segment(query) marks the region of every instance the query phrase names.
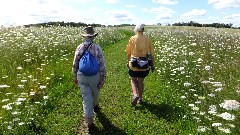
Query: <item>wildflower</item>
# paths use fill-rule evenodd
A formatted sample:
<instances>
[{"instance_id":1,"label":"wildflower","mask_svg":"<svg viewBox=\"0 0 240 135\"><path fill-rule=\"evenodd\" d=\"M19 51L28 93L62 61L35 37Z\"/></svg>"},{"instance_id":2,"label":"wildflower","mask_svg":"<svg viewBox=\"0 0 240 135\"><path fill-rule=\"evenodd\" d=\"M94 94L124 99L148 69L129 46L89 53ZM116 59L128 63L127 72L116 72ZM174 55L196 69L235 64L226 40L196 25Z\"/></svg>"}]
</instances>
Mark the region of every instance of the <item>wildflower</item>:
<instances>
[{"instance_id":1,"label":"wildflower","mask_svg":"<svg viewBox=\"0 0 240 135\"><path fill-rule=\"evenodd\" d=\"M0 88L8 88L11 87L5 84L4 85L0 85Z\"/></svg>"},{"instance_id":2,"label":"wildflower","mask_svg":"<svg viewBox=\"0 0 240 135\"><path fill-rule=\"evenodd\" d=\"M218 127L222 125L221 123L213 123L212 126L214 127Z\"/></svg>"},{"instance_id":3,"label":"wildflower","mask_svg":"<svg viewBox=\"0 0 240 135\"><path fill-rule=\"evenodd\" d=\"M208 96L213 97L215 97L215 94L211 93L209 94L208 95Z\"/></svg>"},{"instance_id":4,"label":"wildflower","mask_svg":"<svg viewBox=\"0 0 240 135\"><path fill-rule=\"evenodd\" d=\"M25 98L19 98L18 97L17 102L25 101L27 99Z\"/></svg>"},{"instance_id":5,"label":"wildflower","mask_svg":"<svg viewBox=\"0 0 240 135\"><path fill-rule=\"evenodd\" d=\"M50 78L51 77L46 77L46 80L49 80Z\"/></svg>"},{"instance_id":6,"label":"wildflower","mask_svg":"<svg viewBox=\"0 0 240 135\"><path fill-rule=\"evenodd\" d=\"M195 43L190 44L193 46L194 46L198 45Z\"/></svg>"},{"instance_id":7,"label":"wildflower","mask_svg":"<svg viewBox=\"0 0 240 135\"><path fill-rule=\"evenodd\" d=\"M235 118L235 116L229 113L225 112L219 115L218 116L226 120L234 120Z\"/></svg>"},{"instance_id":8,"label":"wildflower","mask_svg":"<svg viewBox=\"0 0 240 135\"><path fill-rule=\"evenodd\" d=\"M209 66L205 66L205 70L210 70L212 68Z\"/></svg>"},{"instance_id":9,"label":"wildflower","mask_svg":"<svg viewBox=\"0 0 240 135\"><path fill-rule=\"evenodd\" d=\"M6 75L1 78L5 79L3 78L8 78L8 76Z\"/></svg>"},{"instance_id":10,"label":"wildflower","mask_svg":"<svg viewBox=\"0 0 240 135\"><path fill-rule=\"evenodd\" d=\"M222 128L223 127L218 127L219 130L225 133L230 133L232 132L228 129Z\"/></svg>"},{"instance_id":11,"label":"wildflower","mask_svg":"<svg viewBox=\"0 0 240 135\"><path fill-rule=\"evenodd\" d=\"M192 107L196 106L194 104L189 104L188 106Z\"/></svg>"},{"instance_id":12,"label":"wildflower","mask_svg":"<svg viewBox=\"0 0 240 135\"><path fill-rule=\"evenodd\" d=\"M2 108L7 110L11 110L12 108L11 104L7 104L7 105L2 106Z\"/></svg>"},{"instance_id":13,"label":"wildflower","mask_svg":"<svg viewBox=\"0 0 240 135\"><path fill-rule=\"evenodd\" d=\"M27 80L21 80L22 84L23 83L27 82Z\"/></svg>"},{"instance_id":14,"label":"wildflower","mask_svg":"<svg viewBox=\"0 0 240 135\"><path fill-rule=\"evenodd\" d=\"M234 100L224 100L224 102L218 105L221 105L219 106L227 110L239 110L240 108L240 103L238 101Z\"/></svg>"},{"instance_id":15,"label":"wildflower","mask_svg":"<svg viewBox=\"0 0 240 135\"><path fill-rule=\"evenodd\" d=\"M20 122L18 125L20 126L26 124L24 122Z\"/></svg>"},{"instance_id":16,"label":"wildflower","mask_svg":"<svg viewBox=\"0 0 240 135\"><path fill-rule=\"evenodd\" d=\"M210 81L202 81L201 83L205 84L210 83Z\"/></svg>"},{"instance_id":17,"label":"wildflower","mask_svg":"<svg viewBox=\"0 0 240 135\"><path fill-rule=\"evenodd\" d=\"M215 92L220 91L223 89L221 87L214 90L217 91Z\"/></svg>"},{"instance_id":18,"label":"wildflower","mask_svg":"<svg viewBox=\"0 0 240 135\"><path fill-rule=\"evenodd\" d=\"M191 56L195 54L194 52L189 52L190 57Z\"/></svg>"},{"instance_id":19,"label":"wildflower","mask_svg":"<svg viewBox=\"0 0 240 135\"><path fill-rule=\"evenodd\" d=\"M218 87L222 87L222 86L221 82L210 82L214 85L212 86Z\"/></svg>"},{"instance_id":20,"label":"wildflower","mask_svg":"<svg viewBox=\"0 0 240 135\"><path fill-rule=\"evenodd\" d=\"M5 102L9 100L10 99L3 99L2 102Z\"/></svg>"},{"instance_id":21,"label":"wildflower","mask_svg":"<svg viewBox=\"0 0 240 135\"><path fill-rule=\"evenodd\" d=\"M195 111L198 111L199 109L200 108L195 106L191 108Z\"/></svg>"},{"instance_id":22,"label":"wildflower","mask_svg":"<svg viewBox=\"0 0 240 135\"><path fill-rule=\"evenodd\" d=\"M198 126L197 131L200 132L205 132L207 128L208 127L202 126Z\"/></svg>"},{"instance_id":23,"label":"wildflower","mask_svg":"<svg viewBox=\"0 0 240 135\"><path fill-rule=\"evenodd\" d=\"M185 99L186 97L187 96L182 96L179 98Z\"/></svg>"},{"instance_id":24,"label":"wildflower","mask_svg":"<svg viewBox=\"0 0 240 135\"><path fill-rule=\"evenodd\" d=\"M20 70L23 69L21 66L18 66L16 69Z\"/></svg>"},{"instance_id":25,"label":"wildflower","mask_svg":"<svg viewBox=\"0 0 240 135\"><path fill-rule=\"evenodd\" d=\"M11 130L12 128L12 126L8 126L8 129Z\"/></svg>"},{"instance_id":26,"label":"wildflower","mask_svg":"<svg viewBox=\"0 0 240 135\"><path fill-rule=\"evenodd\" d=\"M194 103L199 104L201 103L201 101L197 101Z\"/></svg>"},{"instance_id":27,"label":"wildflower","mask_svg":"<svg viewBox=\"0 0 240 135\"><path fill-rule=\"evenodd\" d=\"M197 61L200 63L203 61L200 57Z\"/></svg>"},{"instance_id":28,"label":"wildflower","mask_svg":"<svg viewBox=\"0 0 240 135\"><path fill-rule=\"evenodd\" d=\"M18 85L19 88L24 88L24 85Z\"/></svg>"},{"instance_id":29,"label":"wildflower","mask_svg":"<svg viewBox=\"0 0 240 135\"><path fill-rule=\"evenodd\" d=\"M217 109L216 105L211 105L210 104L208 113L212 114L216 114L217 112L216 113Z\"/></svg>"},{"instance_id":30,"label":"wildflower","mask_svg":"<svg viewBox=\"0 0 240 135\"><path fill-rule=\"evenodd\" d=\"M42 85L40 85L40 89L46 89L46 86Z\"/></svg>"},{"instance_id":31,"label":"wildflower","mask_svg":"<svg viewBox=\"0 0 240 135\"><path fill-rule=\"evenodd\" d=\"M50 97L48 96L43 96L43 99L48 99Z\"/></svg>"},{"instance_id":32,"label":"wildflower","mask_svg":"<svg viewBox=\"0 0 240 135\"><path fill-rule=\"evenodd\" d=\"M35 92L30 92L31 97L32 96L35 95Z\"/></svg>"},{"instance_id":33,"label":"wildflower","mask_svg":"<svg viewBox=\"0 0 240 135\"><path fill-rule=\"evenodd\" d=\"M198 99L203 100L206 98L202 96L198 96Z\"/></svg>"},{"instance_id":34,"label":"wildflower","mask_svg":"<svg viewBox=\"0 0 240 135\"><path fill-rule=\"evenodd\" d=\"M11 113L14 115L20 114L20 112L19 112L15 111Z\"/></svg>"},{"instance_id":35,"label":"wildflower","mask_svg":"<svg viewBox=\"0 0 240 135\"><path fill-rule=\"evenodd\" d=\"M191 83L186 82L185 81L184 86L188 87L186 86L191 86Z\"/></svg>"},{"instance_id":36,"label":"wildflower","mask_svg":"<svg viewBox=\"0 0 240 135\"><path fill-rule=\"evenodd\" d=\"M21 105L23 103L18 101L14 103L17 105Z\"/></svg>"},{"instance_id":37,"label":"wildflower","mask_svg":"<svg viewBox=\"0 0 240 135\"><path fill-rule=\"evenodd\" d=\"M14 118L13 121L19 121L21 119L19 118Z\"/></svg>"}]
</instances>

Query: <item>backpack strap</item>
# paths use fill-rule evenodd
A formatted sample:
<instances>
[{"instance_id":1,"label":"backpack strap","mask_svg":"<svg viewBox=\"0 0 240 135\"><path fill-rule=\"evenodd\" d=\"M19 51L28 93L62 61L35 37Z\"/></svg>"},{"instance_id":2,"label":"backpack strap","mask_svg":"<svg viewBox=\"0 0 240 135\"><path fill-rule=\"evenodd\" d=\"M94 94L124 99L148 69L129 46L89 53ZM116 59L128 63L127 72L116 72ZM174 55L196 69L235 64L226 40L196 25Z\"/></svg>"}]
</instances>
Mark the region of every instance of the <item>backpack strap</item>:
<instances>
[{"instance_id":1,"label":"backpack strap","mask_svg":"<svg viewBox=\"0 0 240 135\"><path fill-rule=\"evenodd\" d=\"M92 46L92 42L91 42L84 51L80 57L80 60L84 54L89 47L91 44Z\"/></svg>"}]
</instances>

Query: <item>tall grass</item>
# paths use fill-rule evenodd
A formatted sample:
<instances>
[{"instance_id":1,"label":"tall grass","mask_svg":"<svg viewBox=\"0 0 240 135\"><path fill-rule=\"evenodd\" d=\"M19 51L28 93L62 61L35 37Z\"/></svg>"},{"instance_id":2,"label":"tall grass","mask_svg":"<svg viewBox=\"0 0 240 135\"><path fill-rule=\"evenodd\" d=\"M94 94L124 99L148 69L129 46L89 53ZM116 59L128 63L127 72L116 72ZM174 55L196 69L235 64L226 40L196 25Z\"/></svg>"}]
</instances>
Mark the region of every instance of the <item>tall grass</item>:
<instances>
[{"instance_id":1,"label":"tall grass","mask_svg":"<svg viewBox=\"0 0 240 135\"><path fill-rule=\"evenodd\" d=\"M158 66L157 70L163 82L167 82L171 90L173 101L179 103L179 107L183 108L187 107L192 109L184 118L191 117L197 124L197 128L198 132L206 134L222 134L226 133L233 134L239 134L240 125L239 124L240 95L239 91L240 75L240 59L238 58L240 50L240 42L239 44L240 36L239 31L230 29L196 28L189 27L183 28L173 27L169 29L161 29L148 31L148 35L155 41L155 48L158 61L157 62Z\"/></svg>"},{"instance_id":2,"label":"tall grass","mask_svg":"<svg viewBox=\"0 0 240 135\"><path fill-rule=\"evenodd\" d=\"M82 38L80 35L82 28L61 27L45 28L34 28L36 27L24 28L20 27L16 28L6 28L2 27L0 31L0 53L1 57L0 62L0 76L1 74L0 83L1 88L0 95L1 102L0 118L1 129L0 127L1 133L42 133L46 129L41 129L45 117L59 104L56 100L64 96L73 89L72 84L71 67L72 65L73 55L77 46L82 42ZM100 44L104 48L125 37L119 30L113 29L107 29L101 28L96 43ZM100 30L96 29L96 33Z\"/></svg>"},{"instance_id":3,"label":"tall grass","mask_svg":"<svg viewBox=\"0 0 240 135\"><path fill-rule=\"evenodd\" d=\"M239 123L240 119L239 105L240 99L240 71L238 55L240 51L240 37L239 30L185 27L147 27L145 34L150 37L154 45L155 51L155 59L156 71L150 74L145 80L144 105L132 108L130 103L132 98L130 86L130 79L127 73L125 50L129 37L133 35L131 27L119 29L115 28L96 28L96 32L100 32L95 42L100 44L103 49L104 55L107 62L107 78L106 83L101 91L101 102L102 112L95 116L95 121L97 128L96 134L231 134L235 135L240 133L240 127ZM27 28L6 28L2 27L0 30L0 101L0 134L76 134L77 125L82 121L82 113L81 97L79 92L79 88L74 86L71 70L73 55L76 48L83 40L80 36L81 28L62 27L44 28L37 28L33 27Z\"/></svg>"}]
</instances>

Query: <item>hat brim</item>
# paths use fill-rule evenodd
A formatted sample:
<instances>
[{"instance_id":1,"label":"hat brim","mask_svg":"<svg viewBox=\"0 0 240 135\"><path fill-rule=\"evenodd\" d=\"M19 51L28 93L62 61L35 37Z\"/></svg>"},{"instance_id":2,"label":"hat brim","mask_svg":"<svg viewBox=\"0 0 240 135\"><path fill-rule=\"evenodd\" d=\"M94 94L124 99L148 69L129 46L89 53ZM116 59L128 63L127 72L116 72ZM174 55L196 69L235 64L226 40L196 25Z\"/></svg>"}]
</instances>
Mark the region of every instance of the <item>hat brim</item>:
<instances>
[{"instance_id":1,"label":"hat brim","mask_svg":"<svg viewBox=\"0 0 240 135\"><path fill-rule=\"evenodd\" d=\"M95 37L99 34L97 33L93 33L95 34L81 34L82 36L87 37Z\"/></svg>"}]
</instances>

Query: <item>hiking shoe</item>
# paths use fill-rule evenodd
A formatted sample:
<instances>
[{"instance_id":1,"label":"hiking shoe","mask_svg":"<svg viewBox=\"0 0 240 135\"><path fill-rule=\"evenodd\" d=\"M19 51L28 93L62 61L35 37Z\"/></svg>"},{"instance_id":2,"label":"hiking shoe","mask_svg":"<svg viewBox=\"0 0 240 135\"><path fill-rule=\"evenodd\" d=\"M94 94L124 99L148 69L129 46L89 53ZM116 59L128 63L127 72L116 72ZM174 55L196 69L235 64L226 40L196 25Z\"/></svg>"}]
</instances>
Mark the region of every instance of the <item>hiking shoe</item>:
<instances>
[{"instance_id":1,"label":"hiking shoe","mask_svg":"<svg viewBox=\"0 0 240 135\"><path fill-rule=\"evenodd\" d=\"M99 113L101 109L99 106L100 105L95 105L93 108L93 109L95 113Z\"/></svg>"},{"instance_id":2,"label":"hiking shoe","mask_svg":"<svg viewBox=\"0 0 240 135\"><path fill-rule=\"evenodd\" d=\"M94 123L90 124L87 124L87 128L89 133L92 133L94 130Z\"/></svg>"},{"instance_id":3,"label":"hiking shoe","mask_svg":"<svg viewBox=\"0 0 240 135\"><path fill-rule=\"evenodd\" d=\"M137 103L141 105L145 104L144 103L142 99L139 99Z\"/></svg>"},{"instance_id":4,"label":"hiking shoe","mask_svg":"<svg viewBox=\"0 0 240 135\"><path fill-rule=\"evenodd\" d=\"M132 103L132 106L135 107L138 101L139 97L138 96L134 96L134 97L131 103Z\"/></svg>"}]
</instances>

